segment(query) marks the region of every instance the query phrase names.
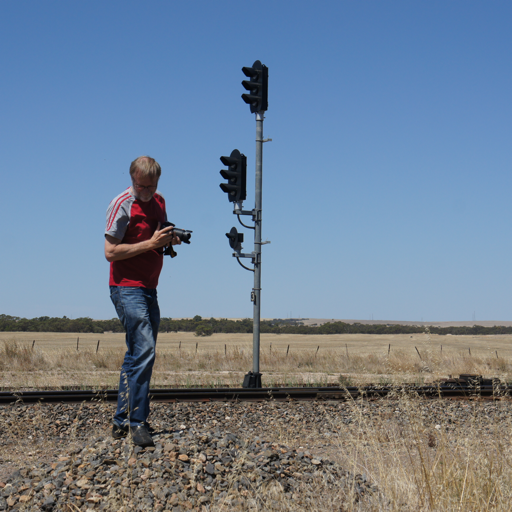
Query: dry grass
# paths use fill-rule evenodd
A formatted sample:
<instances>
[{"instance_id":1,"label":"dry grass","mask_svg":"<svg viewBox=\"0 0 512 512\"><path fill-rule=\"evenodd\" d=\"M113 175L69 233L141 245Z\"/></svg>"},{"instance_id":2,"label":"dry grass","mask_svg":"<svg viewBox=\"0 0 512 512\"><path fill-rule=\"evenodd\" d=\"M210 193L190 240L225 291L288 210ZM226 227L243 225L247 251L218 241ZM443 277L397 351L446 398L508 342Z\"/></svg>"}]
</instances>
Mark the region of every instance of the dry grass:
<instances>
[{"instance_id":1,"label":"dry grass","mask_svg":"<svg viewBox=\"0 0 512 512\"><path fill-rule=\"evenodd\" d=\"M347 386L369 383L398 383L407 382L426 383L440 378L467 373L510 380L512 372L512 336L434 336L427 332L421 335L341 335L319 336L261 335L260 364L264 385L294 385L340 383ZM0 333L0 386L5 389L50 386L116 387L125 350L123 334L108 334ZM188 386L240 386L245 373L252 369L252 334L219 334L206 338L197 338L191 333L160 334L157 346L157 354L152 385L158 387Z\"/></svg>"},{"instance_id":2,"label":"dry grass","mask_svg":"<svg viewBox=\"0 0 512 512\"><path fill-rule=\"evenodd\" d=\"M494 422L490 420L483 430L480 422L476 421L478 412L465 428L455 432L447 432L446 424L430 425L418 414L418 402L403 396L396 405L403 415L403 421L387 421L383 424L376 416L363 414L364 409L358 408L361 417L354 427L346 431L339 449L345 468L366 473L371 481L377 482L386 499L373 510L412 511L486 511L490 510L509 511L512 494L512 451L508 439L512 429L510 418Z\"/></svg>"}]
</instances>

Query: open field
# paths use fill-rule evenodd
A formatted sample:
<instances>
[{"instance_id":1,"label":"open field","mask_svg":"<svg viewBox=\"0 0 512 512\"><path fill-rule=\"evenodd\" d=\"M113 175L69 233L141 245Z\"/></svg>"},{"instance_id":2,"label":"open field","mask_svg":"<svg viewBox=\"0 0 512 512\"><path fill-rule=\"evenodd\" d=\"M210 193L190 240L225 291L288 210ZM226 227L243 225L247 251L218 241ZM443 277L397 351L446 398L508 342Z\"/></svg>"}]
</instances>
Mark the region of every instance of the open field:
<instances>
[{"instance_id":1,"label":"open field","mask_svg":"<svg viewBox=\"0 0 512 512\"><path fill-rule=\"evenodd\" d=\"M470 373L510 380L512 373L512 335L472 336L447 336L425 334L380 335L356 334L324 335L287 335L261 334L260 368L265 386L339 383L344 384L419 382L424 383L462 373ZM36 388L46 386L116 387L125 347L123 333L87 334L57 333L14 333L2 332L0 337L0 386L4 389ZM152 385L160 387L241 385L245 373L252 369L252 334L215 334L209 337L197 337L192 333L160 333L157 345L157 356Z\"/></svg>"},{"instance_id":2,"label":"open field","mask_svg":"<svg viewBox=\"0 0 512 512\"><path fill-rule=\"evenodd\" d=\"M512 357L512 335L470 336L419 334L380 335L366 334L304 335L287 334L260 334L261 352L269 351L272 344L272 350L285 351L290 344L290 350L316 350L319 345L321 350L328 350L345 354L347 345L349 354L360 355L387 353L390 343L392 351L415 351L414 347L428 347L433 350L440 350L441 345L443 351L449 353L471 350L474 355L486 355L497 350L503 356ZM79 349L95 349L99 339L101 349L125 348L124 333L106 333L102 334L80 333L42 333L20 332L0 332L0 343L13 339L24 344L31 344L35 339L36 347L49 351L75 349L79 338ZM215 351L224 352L224 344L229 348L252 349L253 334L214 334L208 337L197 337L191 332L159 333L157 345L159 350L177 350L180 341L182 350L194 350L198 342L198 353Z\"/></svg>"}]
</instances>

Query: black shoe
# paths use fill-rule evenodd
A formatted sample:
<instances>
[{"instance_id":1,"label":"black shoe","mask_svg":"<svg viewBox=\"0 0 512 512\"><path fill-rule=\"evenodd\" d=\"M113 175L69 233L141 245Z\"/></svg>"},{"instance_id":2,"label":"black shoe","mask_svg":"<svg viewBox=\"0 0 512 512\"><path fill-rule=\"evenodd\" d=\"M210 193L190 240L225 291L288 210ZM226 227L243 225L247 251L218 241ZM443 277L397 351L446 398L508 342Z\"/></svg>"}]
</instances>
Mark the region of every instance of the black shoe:
<instances>
[{"instance_id":1,"label":"black shoe","mask_svg":"<svg viewBox=\"0 0 512 512\"><path fill-rule=\"evenodd\" d=\"M127 427L120 426L114 423L113 422L112 431L112 437L115 439L120 439L127 436L128 434L128 427L126 426Z\"/></svg>"},{"instance_id":2,"label":"black shoe","mask_svg":"<svg viewBox=\"0 0 512 512\"><path fill-rule=\"evenodd\" d=\"M130 427L130 431L133 443L138 446L144 447L155 446L152 438L148 431L147 426L141 425L143 426Z\"/></svg>"}]
</instances>

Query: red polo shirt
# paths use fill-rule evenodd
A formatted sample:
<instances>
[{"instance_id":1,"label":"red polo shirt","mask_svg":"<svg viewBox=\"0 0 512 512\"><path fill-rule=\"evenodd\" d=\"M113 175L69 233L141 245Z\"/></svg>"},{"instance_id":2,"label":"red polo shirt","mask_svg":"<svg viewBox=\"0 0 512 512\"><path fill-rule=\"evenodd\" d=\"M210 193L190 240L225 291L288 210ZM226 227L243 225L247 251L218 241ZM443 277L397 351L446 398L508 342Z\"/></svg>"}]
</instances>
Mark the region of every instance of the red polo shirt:
<instances>
[{"instance_id":1,"label":"red polo shirt","mask_svg":"<svg viewBox=\"0 0 512 512\"><path fill-rule=\"evenodd\" d=\"M163 223L167 220L164 197L157 191L153 196L151 200L147 202L140 201L131 193L131 187L112 200L107 210L107 220L105 233L127 244L132 244L151 239L159 223ZM151 250L128 259L110 262L110 274L109 285L120 286L128 286L150 288L156 288L163 263L163 254L158 250Z\"/></svg>"}]
</instances>

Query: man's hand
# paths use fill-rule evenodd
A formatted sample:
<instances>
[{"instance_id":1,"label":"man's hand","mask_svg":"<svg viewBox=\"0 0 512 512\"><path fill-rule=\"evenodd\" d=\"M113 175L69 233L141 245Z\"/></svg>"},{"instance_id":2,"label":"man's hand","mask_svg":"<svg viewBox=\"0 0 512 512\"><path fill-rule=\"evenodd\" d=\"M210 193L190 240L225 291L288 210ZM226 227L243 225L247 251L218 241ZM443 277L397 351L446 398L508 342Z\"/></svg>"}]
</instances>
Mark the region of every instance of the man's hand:
<instances>
[{"instance_id":1,"label":"man's hand","mask_svg":"<svg viewBox=\"0 0 512 512\"><path fill-rule=\"evenodd\" d=\"M171 240L171 245L181 245L181 243L182 243L180 238L174 235L174 231L173 233L173 238Z\"/></svg>"},{"instance_id":2,"label":"man's hand","mask_svg":"<svg viewBox=\"0 0 512 512\"><path fill-rule=\"evenodd\" d=\"M173 243L173 240L177 239L173 232L173 227L169 226L161 230L160 229L161 223L159 222L156 230L153 235L153 236L150 240L154 246L154 248L158 248L166 246L170 244L175 245L182 242L177 242Z\"/></svg>"},{"instance_id":3,"label":"man's hand","mask_svg":"<svg viewBox=\"0 0 512 512\"><path fill-rule=\"evenodd\" d=\"M181 239L175 235L173 230L173 226L169 226L161 230L160 229L161 224L158 222L158 226L151 240L155 239L154 240L156 244L161 244L164 240L163 245L157 245L157 247L166 247L170 245L181 245Z\"/></svg>"}]
</instances>

